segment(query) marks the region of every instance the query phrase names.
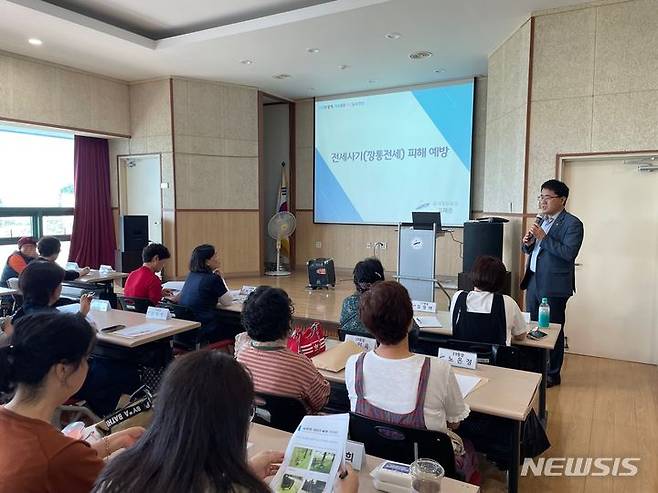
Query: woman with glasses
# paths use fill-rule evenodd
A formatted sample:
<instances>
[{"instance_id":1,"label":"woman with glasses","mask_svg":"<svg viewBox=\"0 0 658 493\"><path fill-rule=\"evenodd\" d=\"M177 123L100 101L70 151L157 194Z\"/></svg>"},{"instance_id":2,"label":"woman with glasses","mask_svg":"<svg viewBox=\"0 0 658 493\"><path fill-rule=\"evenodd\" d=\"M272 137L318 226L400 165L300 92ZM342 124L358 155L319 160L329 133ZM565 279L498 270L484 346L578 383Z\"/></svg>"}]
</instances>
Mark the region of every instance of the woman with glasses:
<instances>
[{"instance_id":1,"label":"woman with glasses","mask_svg":"<svg viewBox=\"0 0 658 493\"><path fill-rule=\"evenodd\" d=\"M311 361L306 356L292 352L287 347L287 339L291 329L293 309L291 300L283 289L264 286L259 286L245 301L242 312L242 319L250 341L248 345L237 353L237 358L249 371L253 378L256 392L266 394L292 397L301 400L310 412L316 412L323 408L329 399L330 385L320 374Z\"/></svg>"}]
</instances>

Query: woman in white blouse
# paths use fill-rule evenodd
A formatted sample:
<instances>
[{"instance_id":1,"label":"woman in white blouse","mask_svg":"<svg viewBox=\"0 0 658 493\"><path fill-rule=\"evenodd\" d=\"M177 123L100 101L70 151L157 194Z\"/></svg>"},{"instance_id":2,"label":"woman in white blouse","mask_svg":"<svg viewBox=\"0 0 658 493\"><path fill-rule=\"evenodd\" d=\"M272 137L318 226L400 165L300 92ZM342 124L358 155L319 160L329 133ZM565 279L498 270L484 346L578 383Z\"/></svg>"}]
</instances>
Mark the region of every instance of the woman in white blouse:
<instances>
[{"instance_id":1,"label":"woman in white blouse","mask_svg":"<svg viewBox=\"0 0 658 493\"><path fill-rule=\"evenodd\" d=\"M523 315L516 302L509 296L500 293L504 286L506 272L506 268L501 260L492 256L479 256L474 263L470 274L474 287L473 291L459 291L453 296L451 304L451 315L453 331L453 335L456 339L505 345L509 345L512 340L521 340L526 337L527 325Z\"/></svg>"},{"instance_id":2,"label":"woman in white blouse","mask_svg":"<svg viewBox=\"0 0 658 493\"><path fill-rule=\"evenodd\" d=\"M345 377L352 411L382 421L414 428L447 432L448 428L455 429L461 421L467 417L470 411L463 399L455 376L449 364L435 357L415 354L409 351L408 334L412 320L413 312L410 298L405 287L395 281L385 281L374 284L366 293L361 294L359 309L360 319L380 344L375 350L350 357L346 364Z\"/></svg>"}]
</instances>

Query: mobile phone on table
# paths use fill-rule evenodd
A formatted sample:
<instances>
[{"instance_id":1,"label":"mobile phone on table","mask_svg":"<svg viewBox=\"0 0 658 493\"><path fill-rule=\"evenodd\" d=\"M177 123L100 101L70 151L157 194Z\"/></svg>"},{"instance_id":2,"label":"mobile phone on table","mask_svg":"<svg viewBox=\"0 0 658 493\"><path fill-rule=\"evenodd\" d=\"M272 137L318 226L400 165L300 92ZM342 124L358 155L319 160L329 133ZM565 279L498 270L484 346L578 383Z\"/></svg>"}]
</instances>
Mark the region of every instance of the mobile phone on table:
<instances>
[{"instance_id":1,"label":"mobile phone on table","mask_svg":"<svg viewBox=\"0 0 658 493\"><path fill-rule=\"evenodd\" d=\"M528 337L535 340L543 339L542 338L547 336L547 333L543 332L537 328L533 330L529 332L528 331L527 337Z\"/></svg>"}]
</instances>

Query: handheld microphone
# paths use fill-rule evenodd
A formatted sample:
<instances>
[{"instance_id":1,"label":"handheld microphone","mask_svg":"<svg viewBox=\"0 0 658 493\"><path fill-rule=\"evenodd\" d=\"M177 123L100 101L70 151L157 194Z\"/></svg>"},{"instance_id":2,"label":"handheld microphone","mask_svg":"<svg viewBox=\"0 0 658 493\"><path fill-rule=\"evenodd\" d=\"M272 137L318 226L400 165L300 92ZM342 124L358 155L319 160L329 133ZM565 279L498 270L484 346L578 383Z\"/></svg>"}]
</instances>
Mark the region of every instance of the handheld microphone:
<instances>
[{"instance_id":1,"label":"handheld microphone","mask_svg":"<svg viewBox=\"0 0 658 493\"><path fill-rule=\"evenodd\" d=\"M543 214L539 213L538 213L534 222L537 226L541 227L545 219ZM531 236L532 236L534 237L535 236L531 234Z\"/></svg>"}]
</instances>

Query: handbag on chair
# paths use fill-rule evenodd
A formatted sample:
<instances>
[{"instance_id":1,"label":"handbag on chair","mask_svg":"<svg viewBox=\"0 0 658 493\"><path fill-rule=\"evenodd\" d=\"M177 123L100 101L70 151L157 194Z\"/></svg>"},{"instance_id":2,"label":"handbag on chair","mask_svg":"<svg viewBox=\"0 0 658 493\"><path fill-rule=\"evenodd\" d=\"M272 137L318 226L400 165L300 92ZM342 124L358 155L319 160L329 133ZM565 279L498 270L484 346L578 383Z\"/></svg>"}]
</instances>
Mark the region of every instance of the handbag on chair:
<instances>
[{"instance_id":1,"label":"handbag on chair","mask_svg":"<svg viewBox=\"0 0 658 493\"><path fill-rule=\"evenodd\" d=\"M295 327L288 339L287 344L288 349L296 353L303 354L309 358L311 358L325 351L326 350L325 333L319 322L315 321L311 325L304 327Z\"/></svg>"}]
</instances>

